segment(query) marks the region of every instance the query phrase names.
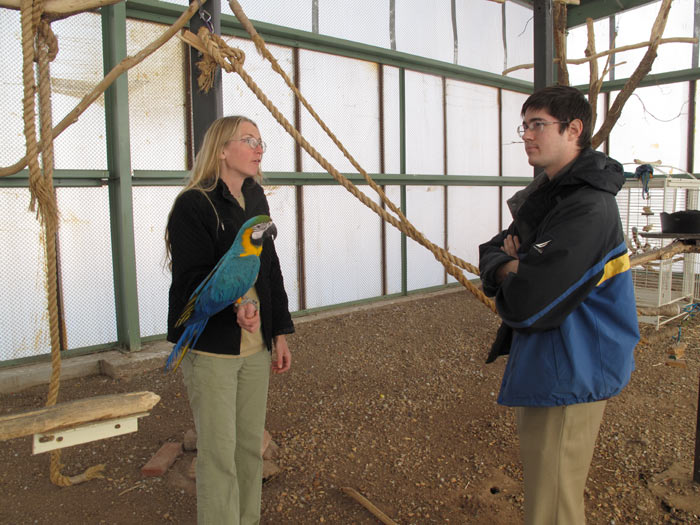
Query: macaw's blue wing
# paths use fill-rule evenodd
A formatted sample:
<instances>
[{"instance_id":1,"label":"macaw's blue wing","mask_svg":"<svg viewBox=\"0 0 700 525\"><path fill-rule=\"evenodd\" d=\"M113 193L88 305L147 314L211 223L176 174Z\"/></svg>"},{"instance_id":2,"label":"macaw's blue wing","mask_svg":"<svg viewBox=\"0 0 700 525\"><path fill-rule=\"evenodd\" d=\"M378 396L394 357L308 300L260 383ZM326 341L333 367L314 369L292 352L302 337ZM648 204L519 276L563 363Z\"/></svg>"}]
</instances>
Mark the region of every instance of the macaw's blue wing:
<instances>
[{"instance_id":1,"label":"macaw's blue wing","mask_svg":"<svg viewBox=\"0 0 700 525\"><path fill-rule=\"evenodd\" d=\"M191 324L185 328L185 330L174 347L165 364L165 372L173 371L177 368L189 349L195 345L199 337L203 331L208 321L208 317L198 322Z\"/></svg>"},{"instance_id":2,"label":"macaw's blue wing","mask_svg":"<svg viewBox=\"0 0 700 525\"><path fill-rule=\"evenodd\" d=\"M175 327L185 326L185 330L174 347L166 362L165 371L174 371L190 348L194 348L210 317L236 302L254 285L260 266L259 257L264 239L276 235L276 229L268 216L257 216L247 221L241 228L233 244L203 281L198 286L191 295Z\"/></svg>"}]
</instances>

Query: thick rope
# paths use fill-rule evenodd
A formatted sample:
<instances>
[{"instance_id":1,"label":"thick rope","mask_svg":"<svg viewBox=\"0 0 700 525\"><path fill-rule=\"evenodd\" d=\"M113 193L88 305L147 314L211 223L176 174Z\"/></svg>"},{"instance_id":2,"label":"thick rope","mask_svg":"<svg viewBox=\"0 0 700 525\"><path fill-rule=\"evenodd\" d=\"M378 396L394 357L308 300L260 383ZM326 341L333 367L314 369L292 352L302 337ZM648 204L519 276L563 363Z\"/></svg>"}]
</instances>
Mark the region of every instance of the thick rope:
<instances>
[{"instance_id":1,"label":"thick rope","mask_svg":"<svg viewBox=\"0 0 700 525\"><path fill-rule=\"evenodd\" d=\"M126 57L118 64L95 86L91 92L84 96L81 100L53 129L51 138L55 139L67 128L78 120L79 116L98 98L124 72L137 65L157 50L183 28L206 0L191 3L188 9L183 12L173 25L147 46L133 56ZM29 163L28 154L14 164L6 167L0 167L0 177L12 175L22 170ZM39 149L43 151L48 146L48 139L38 144Z\"/></svg>"},{"instance_id":2,"label":"thick rope","mask_svg":"<svg viewBox=\"0 0 700 525\"><path fill-rule=\"evenodd\" d=\"M29 185L32 197L30 207L32 211L38 203L37 215L42 223L47 264L46 283L49 317L52 369L46 406L54 406L58 398L61 366L57 282L56 241L58 222L58 209L53 186L53 173L54 165L52 133L52 115L49 62L55 58L58 50L57 41L48 23L41 19L42 2L36 2L33 6L31 0L22 0L22 10L23 77L24 85L24 123L28 162L30 169ZM50 457L50 478L53 483L63 487L102 476L103 465L92 466L79 476L69 477L61 475L60 450L54 450ZM45 145L42 152L43 172L38 163L39 150L36 138L34 96L36 89L33 63L36 59L38 66L38 77L41 136Z\"/></svg>"},{"instance_id":3,"label":"thick rope","mask_svg":"<svg viewBox=\"0 0 700 525\"><path fill-rule=\"evenodd\" d=\"M381 199L401 221L413 235L408 235L415 240L420 239L419 243L426 247L431 244L440 253L440 257L430 248L429 248L440 262L445 260L475 275L479 275L479 270L474 266L440 247L433 244L419 231L411 224L398 207L394 205L381 188L367 173L327 126L298 89L267 48L265 43L243 11L239 3L235 0L229 0L230 7L252 39L257 49L263 57L269 61L272 67L283 79L287 85L333 142Z\"/></svg>"},{"instance_id":4,"label":"thick rope","mask_svg":"<svg viewBox=\"0 0 700 525\"><path fill-rule=\"evenodd\" d=\"M341 174L296 130L259 88L243 68L240 60L242 55L228 51L228 46L224 40L217 35L210 33L206 27L201 27L198 34L200 42L209 57L203 61L213 60L228 72L235 71L244 81L275 118L294 139L337 181L363 203L386 221L431 251L437 260L442 263L448 273L454 277L478 299L495 312L495 304L488 298L473 284L465 277L463 273L448 257L444 256L445 250L436 246L414 229L402 215L405 222L401 222L388 213L357 188L354 184ZM209 72L213 71L211 64L206 64L204 71ZM477 269L469 265L475 271L468 270L478 275ZM365 175L364 169L358 168Z\"/></svg>"}]
</instances>

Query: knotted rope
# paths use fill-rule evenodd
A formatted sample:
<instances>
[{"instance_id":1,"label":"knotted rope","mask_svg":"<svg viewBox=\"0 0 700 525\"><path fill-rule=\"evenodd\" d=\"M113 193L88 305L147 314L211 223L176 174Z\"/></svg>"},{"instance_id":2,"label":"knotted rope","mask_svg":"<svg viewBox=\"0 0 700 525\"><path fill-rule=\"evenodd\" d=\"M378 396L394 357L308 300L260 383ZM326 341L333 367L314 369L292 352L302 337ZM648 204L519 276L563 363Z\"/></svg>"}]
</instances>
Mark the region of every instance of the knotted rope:
<instances>
[{"instance_id":1,"label":"knotted rope","mask_svg":"<svg viewBox=\"0 0 700 525\"><path fill-rule=\"evenodd\" d=\"M473 284L464 275L460 267L476 275L480 274L477 268L457 257L431 242L411 224L401 211L388 199L383 191L349 153L316 113L287 76L267 49L264 42L254 29L239 7L234 8L235 0L231 0L231 7L253 39L259 51L271 62L273 69L283 76L287 84L345 156L386 204L399 218L394 217L359 190L351 181L341 174L296 130L267 97L243 68L245 56L241 50L232 50L221 37L212 33L205 27L200 28L197 36L186 31L183 39L204 53L198 84L202 86L210 85L217 65L229 72L235 71L274 117L305 151L311 155L331 176L364 204L386 221L417 242L427 248L444 267L448 273L454 277L481 302L495 312L495 306L492 300L488 298Z\"/></svg>"},{"instance_id":2,"label":"knotted rope","mask_svg":"<svg viewBox=\"0 0 700 525\"><path fill-rule=\"evenodd\" d=\"M38 203L37 215L42 223L47 264L46 282L49 316L52 370L46 406L56 405L58 397L61 367L58 308L57 303L57 272L56 239L58 220L58 209L53 184L53 170L54 166L52 132L52 117L49 63L56 57L58 50L57 40L50 27L49 23L42 19L43 1L22 0L21 9L24 96L23 101L24 131L26 142L27 159L30 173L29 184L31 195L30 209L34 211ZM73 477L61 475L60 450L54 450L50 457L50 480L58 486L67 486L101 476L104 465L91 466L83 474ZM36 59L38 66L38 82L40 133L44 146L42 153L42 166L39 165L39 149L36 136L35 115L35 77L33 64Z\"/></svg>"}]
</instances>

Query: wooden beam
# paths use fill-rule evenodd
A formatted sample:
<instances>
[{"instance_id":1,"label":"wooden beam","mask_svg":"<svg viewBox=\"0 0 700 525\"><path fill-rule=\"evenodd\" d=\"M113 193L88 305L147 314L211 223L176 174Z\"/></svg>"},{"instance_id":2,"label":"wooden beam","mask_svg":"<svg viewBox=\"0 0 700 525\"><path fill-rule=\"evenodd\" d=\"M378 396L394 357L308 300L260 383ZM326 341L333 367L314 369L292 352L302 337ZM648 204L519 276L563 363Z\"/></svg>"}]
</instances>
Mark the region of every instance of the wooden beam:
<instances>
[{"instance_id":1,"label":"wooden beam","mask_svg":"<svg viewBox=\"0 0 700 525\"><path fill-rule=\"evenodd\" d=\"M680 241L674 241L674 242L662 248L630 256L630 263L631 267L640 266L652 261L659 260L666 260L677 254L686 253L700 253L700 245L685 244Z\"/></svg>"},{"instance_id":2,"label":"wooden beam","mask_svg":"<svg viewBox=\"0 0 700 525\"><path fill-rule=\"evenodd\" d=\"M123 0L44 0L44 14L51 17L56 16L62 17L99 8L104 6L118 3ZM20 8L21 0L0 0L0 7L2 7L19 10Z\"/></svg>"},{"instance_id":3,"label":"wooden beam","mask_svg":"<svg viewBox=\"0 0 700 525\"><path fill-rule=\"evenodd\" d=\"M62 403L52 406L0 417L0 441L8 440L33 434L42 433L68 428L91 422L107 420L147 412L160 400L160 396L151 391L99 396Z\"/></svg>"}]
</instances>

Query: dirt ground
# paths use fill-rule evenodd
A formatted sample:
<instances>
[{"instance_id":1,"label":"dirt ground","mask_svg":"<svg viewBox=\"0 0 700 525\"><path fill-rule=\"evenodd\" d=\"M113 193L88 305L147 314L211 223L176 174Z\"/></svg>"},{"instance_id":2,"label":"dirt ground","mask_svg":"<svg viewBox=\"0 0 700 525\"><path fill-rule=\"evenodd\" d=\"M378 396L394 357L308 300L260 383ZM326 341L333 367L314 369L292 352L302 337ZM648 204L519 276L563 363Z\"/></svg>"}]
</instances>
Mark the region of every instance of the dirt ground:
<instances>
[{"instance_id":1,"label":"dirt ground","mask_svg":"<svg viewBox=\"0 0 700 525\"><path fill-rule=\"evenodd\" d=\"M341 490L344 486L356 489L398 523L511 524L523 521L522 473L518 458L518 440L512 411L495 404L505 359L486 366L483 361L498 324L494 314L461 289L300 323L290 340L294 360L291 372L271 379L267 427L280 449L280 473L264 482L262 511L264 524L372 524L380 522ZM64 475L74 475L97 463L106 463L106 477L64 489L49 482L49 455L31 456L31 438L14 439L0 446L0 523L140 524L195 524L196 497L187 473L195 452L186 452L163 477L144 478L139 470L166 441L180 441L193 425L180 373L168 377L156 370L119 381L100 376L62 382L61 401L103 394L149 390L162 396L151 415L140 420L138 432L63 450ZM589 525L700 523L700 486L691 481L695 441L700 363L700 322L695 318L681 325L681 341L687 343L685 367L666 366L679 323L657 333L646 326L636 352L637 368L625 392L608 403L585 494ZM38 407L45 403L46 387L37 387L16 394L0 395L0 415Z\"/></svg>"}]
</instances>

